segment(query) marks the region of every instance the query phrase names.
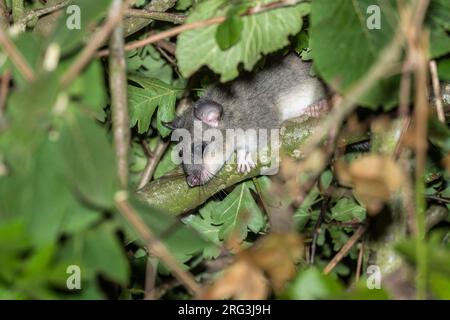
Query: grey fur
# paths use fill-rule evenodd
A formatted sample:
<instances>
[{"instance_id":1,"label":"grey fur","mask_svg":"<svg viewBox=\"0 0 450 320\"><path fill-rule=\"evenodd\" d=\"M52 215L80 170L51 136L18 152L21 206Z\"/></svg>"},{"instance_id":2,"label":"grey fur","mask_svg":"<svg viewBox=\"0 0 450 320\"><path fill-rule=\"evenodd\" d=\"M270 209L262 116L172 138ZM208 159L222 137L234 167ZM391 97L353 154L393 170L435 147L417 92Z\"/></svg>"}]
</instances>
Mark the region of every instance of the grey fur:
<instances>
[{"instance_id":1,"label":"grey fur","mask_svg":"<svg viewBox=\"0 0 450 320\"><path fill-rule=\"evenodd\" d=\"M315 103L326 98L326 92L322 83L316 78L310 75L311 63L302 61L296 54L290 54L280 60L273 63L268 67L254 74L244 76L227 84L220 84L209 87L202 98L192 107L187 110L172 123L173 127L186 129L192 134L195 117L194 110L197 106L206 104L210 101L219 104L223 107L223 112L216 128L225 133L225 129L266 129L279 128L284 120L300 116L306 112L306 108ZM210 180L213 176L231 156L230 152L224 154L224 162L208 167L208 157L205 151L202 164L193 164L183 163L183 167L188 179L188 183L193 186L203 184ZM253 146L246 146L244 154L254 152L256 144L252 141ZM220 146L211 141L207 146L212 149L216 149ZM209 128L209 124L203 123L203 129ZM195 142L199 150L200 141ZM240 149L233 146L233 150Z\"/></svg>"}]
</instances>

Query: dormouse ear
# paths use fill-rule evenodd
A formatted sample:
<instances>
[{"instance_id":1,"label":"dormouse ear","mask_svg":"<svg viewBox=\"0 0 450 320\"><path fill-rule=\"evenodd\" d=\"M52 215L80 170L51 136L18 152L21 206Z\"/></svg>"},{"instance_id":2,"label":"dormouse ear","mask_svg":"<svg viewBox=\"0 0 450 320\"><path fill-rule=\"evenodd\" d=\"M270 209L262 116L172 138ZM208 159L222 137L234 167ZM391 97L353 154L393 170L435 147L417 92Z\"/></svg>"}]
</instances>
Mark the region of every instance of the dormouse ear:
<instances>
[{"instance_id":1,"label":"dormouse ear","mask_svg":"<svg viewBox=\"0 0 450 320\"><path fill-rule=\"evenodd\" d=\"M198 119L212 127L218 127L220 121L222 116L223 109L222 105L213 101L209 100L200 100L195 104L194 109L194 116Z\"/></svg>"}]
</instances>

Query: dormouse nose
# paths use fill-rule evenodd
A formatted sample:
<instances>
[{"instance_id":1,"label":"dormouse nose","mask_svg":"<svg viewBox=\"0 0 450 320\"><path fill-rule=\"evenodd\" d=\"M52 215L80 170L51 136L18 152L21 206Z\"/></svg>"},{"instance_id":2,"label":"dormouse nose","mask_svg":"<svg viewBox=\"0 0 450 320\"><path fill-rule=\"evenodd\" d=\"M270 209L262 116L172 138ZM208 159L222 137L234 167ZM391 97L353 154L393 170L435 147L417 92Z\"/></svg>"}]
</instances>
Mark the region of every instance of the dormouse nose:
<instances>
[{"instance_id":1,"label":"dormouse nose","mask_svg":"<svg viewBox=\"0 0 450 320\"><path fill-rule=\"evenodd\" d=\"M189 175L186 180L187 180L187 184L191 187L194 187L200 185L200 180L199 176L195 175Z\"/></svg>"}]
</instances>

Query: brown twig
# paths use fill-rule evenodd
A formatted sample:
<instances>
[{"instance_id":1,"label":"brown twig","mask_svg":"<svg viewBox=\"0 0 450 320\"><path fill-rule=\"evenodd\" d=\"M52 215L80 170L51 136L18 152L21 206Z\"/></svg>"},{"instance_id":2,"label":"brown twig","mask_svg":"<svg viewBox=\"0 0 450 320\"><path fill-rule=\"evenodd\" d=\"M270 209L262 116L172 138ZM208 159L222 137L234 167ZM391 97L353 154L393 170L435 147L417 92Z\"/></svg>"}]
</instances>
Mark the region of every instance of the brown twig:
<instances>
[{"instance_id":1,"label":"brown twig","mask_svg":"<svg viewBox=\"0 0 450 320\"><path fill-rule=\"evenodd\" d=\"M161 40L156 42L156 45L160 47L169 53L173 56L175 56L176 50L176 45L173 43L169 41L165 40Z\"/></svg>"},{"instance_id":2,"label":"brown twig","mask_svg":"<svg viewBox=\"0 0 450 320\"><path fill-rule=\"evenodd\" d=\"M445 114L444 112L440 86L438 76L436 61L432 60L429 64L430 66L430 70L432 82L432 84L435 100L438 118L442 123L445 123Z\"/></svg>"},{"instance_id":3,"label":"brown twig","mask_svg":"<svg viewBox=\"0 0 450 320\"><path fill-rule=\"evenodd\" d=\"M144 10L134 9L128 9L125 14L126 17L138 18L142 18L162 21L171 22L175 24L181 24L185 21L186 17L186 15L182 14L162 12L158 11L153 11L142 9Z\"/></svg>"},{"instance_id":4,"label":"brown twig","mask_svg":"<svg viewBox=\"0 0 450 320\"><path fill-rule=\"evenodd\" d=\"M4 115L6 103L6 101L9 91L9 86L11 78L11 72L8 70L6 70L3 75L1 80L0 89L0 118Z\"/></svg>"},{"instance_id":5,"label":"brown twig","mask_svg":"<svg viewBox=\"0 0 450 320\"><path fill-rule=\"evenodd\" d=\"M147 300L154 300L156 299L155 292L155 286L157 273L156 268L153 264L152 260L149 257L147 260L146 270L145 281L145 292L144 299Z\"/></svg>"},{"instance_id":6,"label":"brown twig","mask_svg":"<svg viewBox=\"0 0 450 320\"><path fill-rule=\"evenodd\" d=\"M361 243L360 244L360 248L357 261L356 275L355 278L356 282L358 282L360 278L362 268L362 264L364 255L365 243L365 237L362 237Z\"/></svg>"},{"instance_id":7,"label":"brown twig","mask_svg":"<svg viewBox=\"0 0 450 320\"><path fill-rule=\"evenodd\" d=\"M138 184L137 190L138 190L142 188L150 181L159 162L161 158L165 152L169 144L169 142L168 141L164 142L161 141L158 145L153 153L152 157L148 157L147 163L143 172L140 180Z\"/></svg>"},{"instance_id":8,"label":"brown twig","mask_svg":"<svg viewBox=\"0 0 450 320\"><path fill-rule=\"evenodd\" d=\"M26 81L30 82L34 80L35 76L34 72L29 65L21 53L10 39L6 33L5 29L0 28L0 43L3 48L5 52L22 75Z\"/></svg>"},{"instance_id":9,"label":"brown twig","mask_svg":"<svg viewBox=\"0 0 450 320\"><path fill-rule=\"evenodd\" d=\"M134 210L129 203L125 192L119 192L116 196L116 205L120 212L133 227L148 246L149 252L162 261L172 271L174 275L190 292L196 296L200 296L201 292L201 288L190 273L184 270L180 263L173 257L167 248L154 234L141 218Z\"/></svg>"},{"instance_id":10,"label":"brown twig","mask_svg":"<svg viewBox=\"0 0 450 320\"><path fill-rule=\"evenodd\" d=\"M448 204L450 203L450 198L434 196L432 195L426 195L426 199L431 200L437 201L438 202Z\"/></svg>"},{"instance_id":11,"label":"brown twig","mask_svg":"<svg viewBox=\"0 0 450 320\"><path fill-rule=\"evenodd\" d=\"M107 20L99 30L92 36L87 44L75 61L64 74L61 79L61 83L64 88L71 83L84 68L88 64L90 60L95 54L98 49L104 42L110 34L114 27L121 22L123 15L125 11L134 0L125 0L120 9L121 10L113 10L113 8L110 9Z\"/></svg>"},{"instance_id":12,"label":"brown twig","mask_svg":"<svg viewBox=\"0 0 450 320\"><path fill-rule=\"evenodd\" d=\"M344 257L364 233L366 229L366 225L362 225L364 226L360 226L341 249L333 258L324 269L323 273L326 274L330 273L335 267Z\"/></svg>"},{"instance_id":13,"label":"brown twig","mask_svg":"<svg viewBox=\"0 0 450 320\"><path fill-rule=\"evenodd\" d=\"M208 19L185 24L170 29L157 34L152 35L147 38L133 42L125 46L125 51L130 51L156 42L164 39L172 37L186 31L199 28L222 23L226 20L226 16L220 16L214 17ZM301 1L298 0L284 0L276 2L265 5L254 7L248 10L248 11L242 15L246 16L260 13L278 8L296 5ZM97 53L98 57L108 56L109 52L108 50L102 50Z\"/></svg>"},{"instance_id":14,"label":"brown twig","mask_svg":"<svg viewBox=\"0 0 450 320\"><path fill-rule=\"evenodd\" d=\"M176 69L178 68L178 66L175 59L167 54L165 50L163 50L159 45L158 47L158 43L156 43L156 48L157 50L171 66Z\"/></svg>"},{"instance_id":15,"label":"brown twig","mask_svg":"<svg viewBox=\"0 0 450 320\"><path fill-rule=\"evenodd\" d=\"M123 24L119 22L113 30L110 42L110 48L111 54L109 60L110 75L109 80L111 96L111 102L112 118L114 142L117 164L118 177L122 188L126 189L128 185L128 163L130 139L129 116L128 108L127 85L126 65L124 47ZM120 16L120 11L123 5L122 0L114 0L111 7L111 11L115 10L117 16Z\"/></svg>"}]
</instances>

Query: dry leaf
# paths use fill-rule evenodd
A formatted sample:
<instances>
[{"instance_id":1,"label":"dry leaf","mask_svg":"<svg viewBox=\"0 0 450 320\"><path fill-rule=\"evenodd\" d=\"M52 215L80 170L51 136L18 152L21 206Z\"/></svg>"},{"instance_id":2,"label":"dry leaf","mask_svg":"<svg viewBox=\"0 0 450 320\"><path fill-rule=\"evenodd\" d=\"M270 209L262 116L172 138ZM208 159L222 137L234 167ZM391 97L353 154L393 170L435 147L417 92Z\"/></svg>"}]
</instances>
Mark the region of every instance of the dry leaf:
<instances>
[{"instance_id":1,"label":"dry leaf","mask_svg":"<svg viewBox=\"0 0 450 320\"><path fill-rule=\"evenodd\" d=\"M269 283L275 292L279 292L283 288L285 284L295 273L296 269L295 265L301 256L303 251L303 244L300 236L295 232L283 234L277 233L272 233L260 239L251 247L239 253L235 262L225 270L222 276L217 280L210 287L201 298L206 299L226 299L230 298L239 299L265 299L269 293ZM265 275L270 279L268 280Z\"/></svg>"},{"instance_id":2,"label":"dry leaf","mask_svg":"<svg viewBox=\"0 0 450 320\"><path fill-rule=\"evenodd\" d=\"M393 193L400 189L404 181L402 170L396 162L390 157L378 155L368 155L355 160L348 165L341 163L335 166L338 178L342 184L347 185L351 184L354 188L354 194L367 208L369 214L373 215L378 213L381 209L384 203L390 200Z\"/></svg>"}]
</instances>

